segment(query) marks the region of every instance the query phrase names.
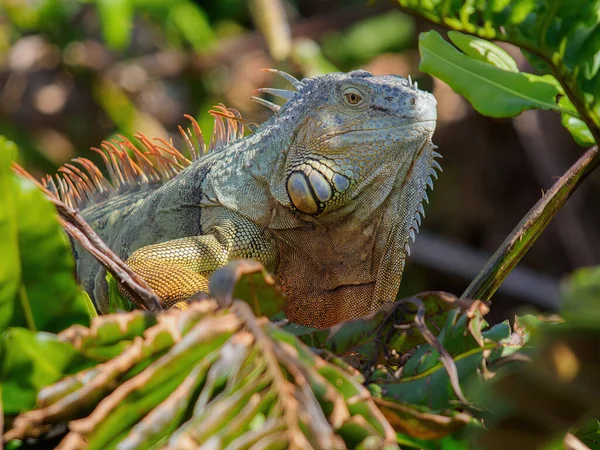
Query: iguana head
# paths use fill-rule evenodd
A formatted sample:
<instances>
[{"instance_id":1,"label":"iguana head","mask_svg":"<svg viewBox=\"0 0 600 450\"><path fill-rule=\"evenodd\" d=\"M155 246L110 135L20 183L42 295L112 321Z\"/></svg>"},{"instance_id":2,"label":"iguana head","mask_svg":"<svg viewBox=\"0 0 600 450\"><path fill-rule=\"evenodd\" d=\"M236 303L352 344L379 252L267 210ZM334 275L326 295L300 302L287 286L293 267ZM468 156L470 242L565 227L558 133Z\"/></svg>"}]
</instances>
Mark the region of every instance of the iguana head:
<instances>
[{"instance_id":1,"label":"iguana head","mask_svg":"<svg viewBox=\"0 0 600 450\"><path fill-rule=\"evenodd\" d=\"M341 209L353 210L362 197L367 201L383 196L369 194L374 190L381 194L392 189L398 175L403 181L410 177L422 180L421 186L423 191L431 174L433 160L431 139L436 123L436 99L429 93L418 89L417 84L398 76L374 76L363 69L347 73L335 73L293 83L298 92L267 89L262 90L290 98L278 113L278 121L296 124L291 143L274 175L271 185L275 197L286 203L301 216L324 217L329 213ZM382 176L388 180L381 183Z\"/></svg>"},{"instance_id":2,"label":"iguana head","mask_svg":"<svg viewBox=\"0 0 600 450\"><path fill-rule=\"evenodd\" d=\"M281 254L279 274L292 305L287 311L294 322L323 326L372 312L383 303L394 300L399 286L410 239L414 239L420 223L427 186L432 186L431 176L436 176L435 147L431 141L436 126L436 101L432 95L418 89L417 84L398 76L375 76L363 70L346 73L335 73L298 82L284 74L294 85L296 92L268 89L262 91L285 97L287 101L272 119L261 128L275 140L279 149L276 160L267 176L270 193L277 202L268 226L287 247Z\"/></svg>"}]
</instances>

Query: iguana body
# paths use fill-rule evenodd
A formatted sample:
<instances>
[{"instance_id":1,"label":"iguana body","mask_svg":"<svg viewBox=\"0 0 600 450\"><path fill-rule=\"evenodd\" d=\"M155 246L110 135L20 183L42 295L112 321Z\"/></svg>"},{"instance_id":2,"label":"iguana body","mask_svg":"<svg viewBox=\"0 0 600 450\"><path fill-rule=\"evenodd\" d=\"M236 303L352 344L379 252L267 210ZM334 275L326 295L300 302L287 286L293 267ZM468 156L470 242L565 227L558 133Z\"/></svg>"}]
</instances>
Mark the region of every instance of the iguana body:
<instances>
[{"instance_id":1,"label":"iguana body","mask_svg":"<svg viewBox=\"0 0 600 450\"><path fill-rule=\"evenodd\" d=\"M394 301L400 283L409 239L418 229L422 201L435 165L432 138L436 120L435 99L405 79L395 76L375 77L364 70L343 74L332 74L298 82L285 74L298 91L263 90L289 99L274 116L249 136L241 138L234 111L221 109L232 118L218 122L212 150L182 170L175 170L173 162L166 163L158 156L152 164L138 155L137 164L123 152L105 147L113 188L92 186L99 176L87 182L91 202L77 185L85 181L80 174L67 173L76 186L73 192L63 178L63 197L83 206L82 215L113 250L121 256L169 306L207 290L207 277L217 268L238 257L258 260L277 277L288 298L286 314L291 321L314 327L324 327L371 312L385 302ZM75 247L78 278L103 313L107 308L107 289L104 270L86 251ZM175 155L171 146L164 143L165 150ZM79 188L79 203L74 195ZM115 163L114 155L123 160Z\"/></svg>"}]
</instances>

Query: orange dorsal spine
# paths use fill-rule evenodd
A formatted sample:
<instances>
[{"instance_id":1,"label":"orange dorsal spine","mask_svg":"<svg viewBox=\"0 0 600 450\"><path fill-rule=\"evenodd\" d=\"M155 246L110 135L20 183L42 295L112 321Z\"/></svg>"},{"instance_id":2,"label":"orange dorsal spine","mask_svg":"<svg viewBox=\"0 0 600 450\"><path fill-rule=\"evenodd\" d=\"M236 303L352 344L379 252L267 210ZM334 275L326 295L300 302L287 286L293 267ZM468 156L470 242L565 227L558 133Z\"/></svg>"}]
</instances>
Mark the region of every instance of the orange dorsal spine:
<instances>
[{"instance_id":1,"label":"orange dorsal spine","mask_svg":"<svg viewBox=\"0 0 600 450\"><path fill-rule=\"evenodd\" d=\"M203 134L196 120L191 115L185 115L192 125L187 129L178 127L190 154L190 160L173 146L172 140L157 138L151 139L142 133L138 133L134 136L141 144L141 149L137 147L127 138L121 135L115 140L103 141L99 148L91 148L101 155L107 172L106 177L95 163L86 158L78 157L60 167L54 176L47 175L40 180L40 184L53 195L72 208L81 209L88 205L106 200L108 197L140 189L146 186L160 185L174 177L193 162L213 150L229 144L243 137L246 129L254 130L257 125L244 119L237 110L220 104L216 106L209 112L215 119L213 132L209 145L205 144ZM31 175L15 164L15 171L21 176L31 179Z\"/></svg>"}]
</instances>

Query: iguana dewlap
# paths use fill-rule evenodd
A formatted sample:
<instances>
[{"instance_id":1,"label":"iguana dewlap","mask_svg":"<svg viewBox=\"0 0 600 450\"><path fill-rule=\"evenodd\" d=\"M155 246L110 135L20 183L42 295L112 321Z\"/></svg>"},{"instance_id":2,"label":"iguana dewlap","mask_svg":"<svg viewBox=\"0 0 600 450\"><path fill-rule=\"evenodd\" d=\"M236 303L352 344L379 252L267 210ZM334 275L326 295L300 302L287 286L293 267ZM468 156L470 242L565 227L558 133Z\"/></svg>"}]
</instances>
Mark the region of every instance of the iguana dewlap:
<instances>
[{"instance_id":1,"label":"iguana dewlap","mask_svg":"<svg viewBox=\"0 0 600 450\"><path fill-rule=\"evenodd\" d=\"M107 181L90 161L78 157L77 165L65 165L55 185L50 177L43 181L65 201L81 209L82 215L107 244L130 265L169 306L207 290L207 276L230 260L240 258L256 259L275 275L289 299L286 314L291 321L314 327L323 327L366 314L395 299L399 287L409 242L418 230L426 189L437 166L432 138L436 123L436 102L432 94L419 90L415 82L396 76L374 76L365 71L337 73L299 81L279 71L292 84L293 90L262 89L287 100L281 108L262 99L255 99L275 111L275 115L247 137L243 137L243 120L236 111L218 107L210 151L205 152L199 127L193 122L193 132L183 133L195 161L189 162L167 141L151 141L140 135L146 150L143 154L128 141L104 142L102 152L111 181ZM101 312L108 311L106 272L92 256L75 244L78 278Z\"/></svg>"}]
</instances>

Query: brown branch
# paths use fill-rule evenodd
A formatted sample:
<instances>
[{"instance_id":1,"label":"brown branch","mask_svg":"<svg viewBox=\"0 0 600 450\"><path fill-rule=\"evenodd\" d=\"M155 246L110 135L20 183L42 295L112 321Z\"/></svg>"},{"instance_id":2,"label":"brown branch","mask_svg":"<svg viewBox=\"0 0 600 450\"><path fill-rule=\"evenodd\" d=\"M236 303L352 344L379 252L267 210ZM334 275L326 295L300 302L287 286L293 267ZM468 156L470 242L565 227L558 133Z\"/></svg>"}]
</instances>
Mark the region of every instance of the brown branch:
<instances>
[{"instance_id":1,"label":"brown branch","mask_svg":"<svg viewBox=\"0 0 600 450\"><path fill-rule=\"evenodd\" d=\"M109 248L80 215L79 211L68 206L49 191L19 166L15 164L12 168L18 175L27 179L32 182L43 191L49 200L55 205L59 215L59 222L68 234L93 255L109 273L113 275L130 297L132 301L141 307L149 311L158 312L166 309L164 304L139 275L138 275L128 266Z\"/></svg>"},{"instance_id":2,"label":"brown branch","mask_svg":"<svg viewBox=\"0 0 600 450\"><path fill-rule=\"evenodd\" d=\"M71 208L53 196L50 200L56 205L60 218L60 222L64 229L99 261L116 279L134 302L145 309L156 312L166 309L164 304L139 275L138 275L117 256L100 238L80 215L78 211Z\"/></svg>"},{"instance_id":3,"label":"brown branch","mask_svg":"<svg viewBox=\"0 0 600 450\"><path fill-rule=\"evenodd\" d=\"M569 169L542 197L523 218L488 261L484 267L467 288L460 298L473 298L485 300L489 300L508 275L534 243L557 213L576 189L594 169L600 165L600 152L598 146L594 146L586 151Z\"/></svg>"},{"instance_id":4,"label":"brown branch","mask_svg":"<svg viewBox=\"0 0 600 450\"><path fill-rule=\"evenodd\" d=\"M590 450L590 448L577 438L577 437L570 433L567 433L563 441L564 448L567 450Z\"/></svg>"}]
</instances>

